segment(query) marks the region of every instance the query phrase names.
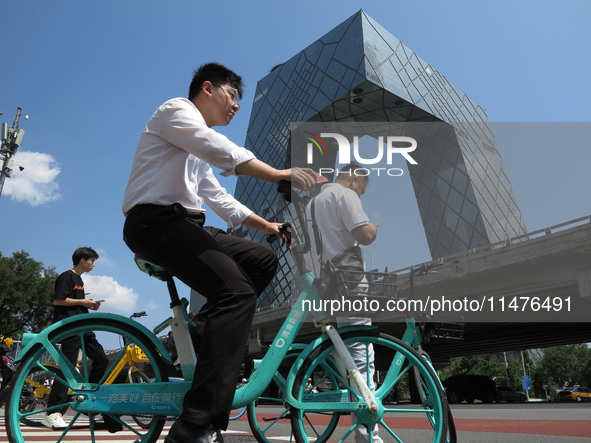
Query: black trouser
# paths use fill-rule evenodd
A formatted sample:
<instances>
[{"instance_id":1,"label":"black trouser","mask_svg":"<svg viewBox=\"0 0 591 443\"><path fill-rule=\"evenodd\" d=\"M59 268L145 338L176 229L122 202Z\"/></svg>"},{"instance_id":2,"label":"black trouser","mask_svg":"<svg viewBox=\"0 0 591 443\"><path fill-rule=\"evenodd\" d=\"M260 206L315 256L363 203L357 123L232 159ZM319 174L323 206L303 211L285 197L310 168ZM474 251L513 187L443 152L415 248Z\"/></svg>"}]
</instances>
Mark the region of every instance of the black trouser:
<instances>
[{"instance_id":1,"label":"black trouser","mask_svg":"<svg viewBox=\"0 0 591 443\"><path fill-rule=\"evenodd\" d=\"M89 375L89 382L93 383L97 383L105 373L108 365L108 359L101 344L97 340L95 334L91 332L84 333L84 343L86 356L92 360L92 368ZM61 342L61 350L64 355L72 364L75 368L78 360L79 351L81 348L81 344L79 336L73 336L65 339ZM67 399L67 395L68 387L64 385L56 380L53 384L47 406L50 407L65 403ZM68 407L57 412L65 413ZM60 370L56 375L64 377Z\"/></svg>"},{"instance_id":2,"label":"black trouser","mask_svg":"<svg viewBox=\"0 0 591 443\"><path fill-rule=\"evenodd\" d=\"M182 281L207 299L198 316L197 322L202 335L199 345L199 355L192 387L185 397L181 419L192 426L203 426L211 424L222 429L226 429L237 382L246 347L258 295L263 291L276 273L277 257L271 249L258 243L232 236L219 229L203 228L204 216L190 216L181 205L166 206L140 205L130 211L127 216L124 228L124 239L132 251L141 253L153 259Z\"/></svg>"},{"instance_id":3,"label":"black trouser","mask_svg":"<svg viewBox=\"0 0 591 443\"><path fill-rule=\"evenodd\" d=\"M2 381L0 385L0 390L4 390L4 389L12 379L14 374L13 370L9 367L7 365L4 361L4 355L0 355L0 374L2 377Z\"/></svg>"}]
</instances>

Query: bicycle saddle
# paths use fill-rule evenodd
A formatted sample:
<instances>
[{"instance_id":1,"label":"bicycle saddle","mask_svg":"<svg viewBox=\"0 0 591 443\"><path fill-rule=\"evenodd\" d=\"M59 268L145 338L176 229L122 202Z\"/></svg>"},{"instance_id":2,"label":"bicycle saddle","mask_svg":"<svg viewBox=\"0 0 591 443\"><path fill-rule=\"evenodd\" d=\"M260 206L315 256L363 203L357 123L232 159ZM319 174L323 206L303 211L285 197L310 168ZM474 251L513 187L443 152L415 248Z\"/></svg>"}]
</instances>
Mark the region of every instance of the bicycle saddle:
<instances>
[{"instance_id":1,"label":"bicycle saddle","mask_svg":"<svg viewBox=\"0 0 591 443\"><path fill-rule=\"evenodd\" d=\"M136 253L134 259L139 269L143 272L162 281L167 281L172 278L172 275L167 269L160 265L155 261L140 253Z\"/></svg>"}]
</instances>

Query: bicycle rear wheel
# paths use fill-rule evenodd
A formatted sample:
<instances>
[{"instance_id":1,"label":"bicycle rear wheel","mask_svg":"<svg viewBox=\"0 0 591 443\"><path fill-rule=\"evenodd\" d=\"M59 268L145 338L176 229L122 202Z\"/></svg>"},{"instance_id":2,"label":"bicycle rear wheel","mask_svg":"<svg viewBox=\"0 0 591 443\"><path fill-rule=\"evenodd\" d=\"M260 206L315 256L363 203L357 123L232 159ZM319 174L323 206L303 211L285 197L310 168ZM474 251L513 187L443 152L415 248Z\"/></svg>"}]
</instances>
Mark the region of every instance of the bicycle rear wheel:
<instances>
[{"instance_id":1,"label":"bicycle rear wheel","mask_svg":"<svg viewBox=\"0 0 591 443\"><path fill-rule=\"evenodd\" d=\"M365 332L360 336L354 331L341 336L346 345L356 345L357 351L355 356L356 364L368 384L376 386L375 397L378 407L378 413L370 413L350 381L343 376L333 356L337 354L331 342L325 342L312 352L299 370L294 386L294 397L300 401L305 401L307 396L306 382L310 377L323 379L322 389L324 398L330 399L331 392L335 398L341 397L352 402L348 414L352 416L347 425L335 436L339 442L354 441L355 433L364 435L367 441L373 441L373 437L367 433L377 425L377 432L384 441L410 442L415 441L438 443L448 442L448 405L439 381L432 369L416 351L398 339L382 334L373 334ZM330 411L331 404L323 401L323 396L316 399L310 399L302 409L292 409L292 425L297 442L304 443L315 441L314 423L306 423L303 419L304 415L318 407ZM407 379L415 380L414 373L418 374L417 385L422 401L420 405L405 403L392 404L392 394L398 390L406 392L411 385ZM375 374L371 367L371 352L375 353ZM389 371L385 377L378 377L382 371ZM331 380L338 380L334 384Z\"/></svg>"},{"instance_id":2,"label":"bicycle rear wheel","mask_svg":"<svg viewBox=\"0 0 591 443\"><path fill-rule=\"evenodd\" d=\"M157 381L168 381L164 362L151 340L132 327L117 319L93 318L90 314L53 330L49 336L49 344L45 345L39 343L30 350L21 362L14 378L5 413L5 423L10 443L26 443L38 440L38 431L43 429L45 441L62 441L65 437L75 435L78 441L98 442L110 436L99 418L109 417L124 428L116 434L118 441L149 443L156 443L164 424L163 416L151 415L152 421L148 428L144 429L125 419L124 415L110 413L110 405L125 402L133 403L134 398L125 397L122 393L118 398L96 398L97 387L101 385L123 355L124 350L107 353L110 363L107 372L99 383L90 383L89 376L88 361L85 346L81 347L81 365L79 372L65 357L60 348L59 343L69 337L77 336L83 344L84 334L91 331L97 334L98 339L107 350L111 345L117 346L122 338L129 343L134 343L143 350L150 362L144 369L153 373L153 378ZM32 410L25 411L18 407L21 393L31 385L27 380L38 379L40 372L45 372L49 376L55 376L54 390L57 382L74 389L62 372L76 375L79 392L83 391L83 395L76 397L69 394L65 402L47 409L37 407ZM63 412L69 409L63 417L68 427L60 430L50 430L41 423L47 413ZM57 373L44 364L49 360L49 352L56 357L61 370ZM88 403L89 399L99 405L91 411L78 411L77 406L83 402ZM132 384L128 384L131 390Z\"/></svg>"},{"instance_id":3,"label":"bicycle rear wheel","mask_svg":"<svg viewBox=\"0 0 591 443\"><path fill-rule=\"evenodd\" d=\"M135 423L139 426L144 429L149 429L152 425L152 423L155 418L151 415L136 414L131 416ZM149 383L151 380L144 372L140 371L135 371L130 374L131 379L131 383ZM161 421L165 419L160 418Z\"/></svg>"}]
</instances>

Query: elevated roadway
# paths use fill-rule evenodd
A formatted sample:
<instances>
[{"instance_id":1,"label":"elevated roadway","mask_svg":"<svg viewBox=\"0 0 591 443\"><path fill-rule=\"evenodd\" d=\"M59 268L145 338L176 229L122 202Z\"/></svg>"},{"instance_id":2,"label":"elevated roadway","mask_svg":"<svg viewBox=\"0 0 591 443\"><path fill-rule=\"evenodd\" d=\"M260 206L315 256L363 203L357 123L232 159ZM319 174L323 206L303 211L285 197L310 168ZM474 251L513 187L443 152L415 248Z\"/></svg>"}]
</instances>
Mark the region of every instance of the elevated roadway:
<instances>
[{"instance_id":1,"label":"elevated roadway","mask_svg":"<svg viewBox=\"0 0 591 443\"><path fill-rule=\"evenodd\" d=\"M443 298L451 303L457 299L473 309L460 308L449 315L429 317L425 313L417 317L430 320L430 325L439 321L460 322L464 324L463 340L434 340L424 345L434 361L444 361L454 356L528 349L591 341L591 217L586 217L437 260L443 264L433 272L415 279L415 300L432 303ZM286 304L257 312L249 341L249 356L261 356L271 342L292 305ZM400 338L405 330L403 316L398 313L386 312L374 316L374 324L379 325L380 331ZM398 276L398 299L410 299L409 278L411 268L394 271ZM311 323L304 326L297 341L304 342L316 336L318 332Z\"/></svg>"}]
</instances>

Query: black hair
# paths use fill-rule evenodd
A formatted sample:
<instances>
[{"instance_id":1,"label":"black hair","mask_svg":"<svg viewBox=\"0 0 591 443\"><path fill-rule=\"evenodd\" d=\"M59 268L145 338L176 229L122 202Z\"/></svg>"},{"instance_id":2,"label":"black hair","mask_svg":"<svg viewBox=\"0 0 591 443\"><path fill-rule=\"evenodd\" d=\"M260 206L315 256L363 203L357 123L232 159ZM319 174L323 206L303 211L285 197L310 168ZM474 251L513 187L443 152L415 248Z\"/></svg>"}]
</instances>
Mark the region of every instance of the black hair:
<instances>
[{"instance_id":1,"label":"black hair","mask_svg":"<svg viewBox=\"0 0 591 443\"><path fill-rule=\"evenodd\" d=\"M355 171L358 169L365 169L367 172L367 169L363 168L357 163L350 163L339 169L337 175L337 179L341 178L346 175L350 177L355 176L356 178L365 180L366 184L369 184L369 174L361 175L357 175Z\"/></svg>"},{"instance_id":2,"label":"black hair","mask_svg":"<svg viewBox=\"0 0 591 443\"><path fill-rule=\"evenodd\" d=\"M72 256L73 266L77 266L80 262L83 259L87 260L91 258L98 259L99 257L98 253L89 247L80 247L75 250Z\"/></svg>"},{"instance_id":3,"label":"black hair","mask_svg":"<svg viewBox=\"0 0 591 443\"><path fill-rule=\"evenodd\" d=\"M214 84L222 85L224 84L228 84L237 89L240 98L242 98L243 90L243 85L242 78L227 68L217 63L209 63L203 65L195 71L189 90L188 99L191 100L197 96L201 90L204 82L209 81Z\"/></svg>"}]
</instances>

